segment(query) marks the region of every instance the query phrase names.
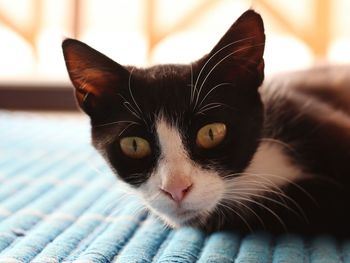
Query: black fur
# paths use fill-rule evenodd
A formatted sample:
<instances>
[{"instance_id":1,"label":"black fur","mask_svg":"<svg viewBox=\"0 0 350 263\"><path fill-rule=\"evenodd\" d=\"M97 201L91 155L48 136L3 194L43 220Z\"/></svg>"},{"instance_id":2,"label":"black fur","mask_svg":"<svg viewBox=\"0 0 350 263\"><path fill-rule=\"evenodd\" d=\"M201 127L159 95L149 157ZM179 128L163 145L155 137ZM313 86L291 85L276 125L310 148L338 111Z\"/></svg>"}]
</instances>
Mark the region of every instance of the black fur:
<instances>
[{"instance_id":1,"label":"black fur","mask_svg":"<svg viewBox=\"0 0 350 263\"><path fill-rule=\"evenodd\" d=\"M291 148L285 152L293 159L294 163L303 169L304 173L312 176L297 181L298 187L291 184L284 191L295 200L306 213L309 223L302 222L286 212L278 211L279 214L287 214L282 218L288 225L290 230L297 230L308 233L331 232L340 235L350 235L350 229L350 137L350 116L347 110L350 100L346 103L334 98L345 97L349 94L349 77L341 77L345 72L350 73L350 67L320 67L304 72L298 72L285 77L289 79L274 78L274 85L286 86L279 90L280 95L263 95L266 107L266 119L262 136L275 138L288 144ZM328 98L321 96L325 91L329 94ZM283 84L292 79L287 86ZM328 76L325 80L322 75Z\"/></svg>"},{"instance_id":2,"label":"black fur","mask_svg":"<svg viewBox=\"0 0 350 263\"><path fill-rule=\"evenodd\" d=\"M91 117L93 143L122 180L136 188L145 182L161 157L159 144L155 130L156 119L162 116L170 124L181 130L182 139L192 160L206 169L214 169L224 175L243 172L254 155L262 137L272 138L286 144L285 153L291 157L294 163L304 171L305 178L287 185L283 190L294 202L289 199L281 200L295 212L268 200L261 200L271 211L250 203L251 207L264 219L265 227L247 210L245 216L254 229L265 228L271 231L301 231L305 233L328 232L340 234L349 234L350 209L350 118L347 111L350 101L345 102L336 94L329 92L335 85L331 83L325 84L321 90L317 90L318 85L309 85L307 72L298 83L286 85L277 79L267 85L281 86L272 94L268 88L258 89L264 78L263 68L264 62L262 57L265 39L262 21L259 15L250 10L243 14L208 55L189 65L161 65L143 69L131 67L123 67L79 41L69 39L64 41L63 46L68 71L75 87L78 101L83 110ZM204 150L195 145L195 140L198 129L204 125L212 122L224 122L227 126L228 133L222 145L210 150ZM147 139L151 143L152 154L144 159L131 159L122 154L118 141L124 136L139 136ZM223 211L227 216L225 222L218 222L219 216L214 213L204 228L215 231L218 227L248 230L240 218L228 211ZM344 108L344 117L340 120L333 120L330 115ZM216 106L209 110L203 111L206 104ZM273 213L278 214L285 225L284 227ZM197 218L187 223L197 226ZM223 84L211 92L212 87ZM311 101L310 106L305 107L305 103ZM330 94L334 95L328 97L323 94Z\"/></svg>"}]
</instances>

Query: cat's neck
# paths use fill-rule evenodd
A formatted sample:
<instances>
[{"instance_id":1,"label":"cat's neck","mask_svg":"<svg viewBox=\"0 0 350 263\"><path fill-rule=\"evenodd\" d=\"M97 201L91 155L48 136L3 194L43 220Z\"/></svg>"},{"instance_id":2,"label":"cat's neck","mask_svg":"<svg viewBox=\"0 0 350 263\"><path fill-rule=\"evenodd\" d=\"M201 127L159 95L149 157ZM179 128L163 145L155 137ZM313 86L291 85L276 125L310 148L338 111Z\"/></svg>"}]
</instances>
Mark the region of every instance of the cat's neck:
<instances>
[{"instance_id":1,"label":"cat's neck","mask_svg":"<svg viewBox=\"0 0 350 263\"><path fill-rule=\"evenodd\" d=\"M249 180L254 181L255 184L260 185L271 188L280 188L292 182L299 180L303 175L301 168L294 164L292 159L286 152L288 145L285 145L284 143L274 139L262 139L263 141L259 146L250 163L243 173L242 180ZM259 191L259 187L254 190Z\"/></svg>"}]
</instances>

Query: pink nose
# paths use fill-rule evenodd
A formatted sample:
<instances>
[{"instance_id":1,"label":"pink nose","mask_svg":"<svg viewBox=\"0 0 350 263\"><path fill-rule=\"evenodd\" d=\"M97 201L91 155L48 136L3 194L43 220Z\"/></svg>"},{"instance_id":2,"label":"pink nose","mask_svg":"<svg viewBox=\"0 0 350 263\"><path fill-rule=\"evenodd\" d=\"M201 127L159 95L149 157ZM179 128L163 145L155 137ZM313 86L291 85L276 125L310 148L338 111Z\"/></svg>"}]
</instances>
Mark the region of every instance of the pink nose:
<instances>
[{"instance_id":1,"label":"pink nose","mask_svg":"<svg viewBox=\"0 0 350 263\"><path fill-rule=\"evenodd\" d=\"M162 187L161 186L161 191L167 195L171 198L177 203L179 203L183 200L186 195L190 190L192 186L192 183L190 182L173 182L172 184L168 184Z\"/></svg>"}]
</instances>

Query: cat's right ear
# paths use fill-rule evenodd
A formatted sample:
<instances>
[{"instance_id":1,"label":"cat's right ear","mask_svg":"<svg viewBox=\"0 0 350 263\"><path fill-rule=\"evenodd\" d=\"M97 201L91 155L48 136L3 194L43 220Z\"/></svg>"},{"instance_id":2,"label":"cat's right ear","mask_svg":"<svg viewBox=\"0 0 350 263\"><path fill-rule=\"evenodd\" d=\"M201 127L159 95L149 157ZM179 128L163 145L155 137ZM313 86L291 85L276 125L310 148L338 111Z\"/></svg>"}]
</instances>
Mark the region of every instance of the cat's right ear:
<instances>
[{"instance_id":1,"label":"cat's right ear","mask_svg":"<svg viewBox=\"0 0 350 263\"><path fill-rule=\"evenodd\" d=\"M263 56L264 52L265 40L264 25L261 16L253 10L248 10L242 14L223 36L208 55L203 58L199 63L204 71L213 72L212 74L216 74L216 77L228 82L235 81L239 77L242 79L247 79L255 85L251 85L258 88L264 79L264 61Z\"/></svg>"},{"instance_id":2,"label":"cat's right ear","mask_svg":"<svg viewBox=\"0 0 350 263\"><path fill-rule=\"evenodd\" d=\"M80 107L89 115L92 115L105 105L106 101L109 98L116 96L118 94L118 90L127 80L129 74L128 70L123 67L106 56L85 44L77 40L71 39L65 39L62 44L63 52L65 61L69 76L75 88L76 97Z\"/></svg>"}]
</instances>

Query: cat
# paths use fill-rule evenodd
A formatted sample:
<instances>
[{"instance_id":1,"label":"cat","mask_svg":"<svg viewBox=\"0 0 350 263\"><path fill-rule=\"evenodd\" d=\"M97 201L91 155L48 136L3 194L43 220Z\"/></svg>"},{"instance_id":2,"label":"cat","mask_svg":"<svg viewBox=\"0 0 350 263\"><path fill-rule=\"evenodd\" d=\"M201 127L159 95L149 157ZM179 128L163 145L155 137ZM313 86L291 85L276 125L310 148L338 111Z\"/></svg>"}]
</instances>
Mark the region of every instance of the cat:
<instances>
[{"instance_id":1,"label":"cat","mask_svg":"<svg viewBox=\"0 0 350 263\"><path fill-rule=\"evenodd\" d=\"M264 61L263 57L265 41L264 25L261 16L253 10L248 10L239 17L210 52L193 63L158 65L146 68L121 65L78 40L66 39L62 44L64 56L69 76L75 88L76 99L80 107L91 119L92 143L105 159L120 180L128 185L131 191L137 193L149 211L170 227L193 226L209 232L224 229L247 232L263 229L276 233L299 232L310 234L327 232L347 236L350 232L350 102L349 79L350 68L344 66L338 68L326 67L288 74L264 80ZM337 77L343 71L343 77Z\"/></svg>"}]
</instances>

